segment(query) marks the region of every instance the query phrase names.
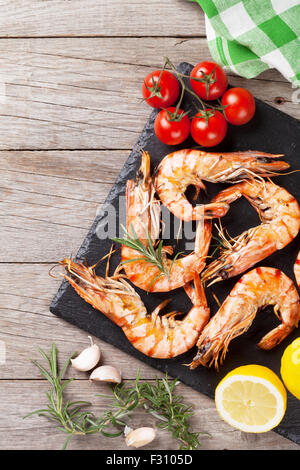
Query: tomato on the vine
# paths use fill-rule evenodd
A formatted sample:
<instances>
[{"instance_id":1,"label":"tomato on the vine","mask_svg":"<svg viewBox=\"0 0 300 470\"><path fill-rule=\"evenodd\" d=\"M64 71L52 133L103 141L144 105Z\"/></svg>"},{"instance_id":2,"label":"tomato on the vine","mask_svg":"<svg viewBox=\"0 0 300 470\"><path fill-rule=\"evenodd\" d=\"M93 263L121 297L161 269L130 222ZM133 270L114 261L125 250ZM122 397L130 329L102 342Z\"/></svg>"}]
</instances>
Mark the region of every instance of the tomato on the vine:
<instances>
[{"instance_id":1,"label":"tomato on the vine","mask_svg":"<svg viewBox=\"0 0 300 470\"><path fill-rule=\"evenodd\" d=\"M190 129L190 121L187 115L184 111L180 109L175 114L176 108L174 107L169 107L160 111L157 116L154 123L154 127L155 133L159 140L164 143L168 145L177 145L181 143L188 137Z\"/></svg>"},{"instance_id":2,"label":"tomato on the vine","mask_svg":"<svg viewBox=\"0 0 300 470\"><path fill-rule=\"evenodd\" d=\"M222 67L216 63L211 61L203 61L194 67L190 74L190 80L191 86L195 93L201 98L205 100L214 100L222 96L226 89L227 89L228 83L227 75L225 73Z\"/></svg>"},{"instance_id":3,"label":"tomato on the vine","mask_svg":"<svg viewBox=\"0 0 300 470\"><path fill-rule=\"evenodd\" d=\"M151 107L158 108L166 108L170 106L175 103L178 97L180 89L179 88L179 84L177 79L171 72L164 70L157 70L153 72L148 74L144 80L142 90L144 99Z\"/></svg>"},{"instance_id":4,"label":"tomato on the vine","mask_svg":"<svg viewBox=\"0 0 300 470\"><path fill-rule=\"evenodd\" d=\"M200 145L206 147L212 147L218 145L224 138L227 132L227 122L225 118L222 113L216 110L209 110L198 112L192 120L191 125L191 134L194 140Z\"/></svg>"},{"instance_id":5,"label":"tomato on the vine","mask_svg":"<svg viewBox=\"0 0 300 470\"><path fill-rule=\"evenodd\" d=\"M252 94L247 90L243 88L235 87L237 88L228 89L222 98L222 104L225 108L224 111L228 122L234 125L241 125L245 124L251 120L255 113L255 101Z\"/></svg>"}]
</instances>

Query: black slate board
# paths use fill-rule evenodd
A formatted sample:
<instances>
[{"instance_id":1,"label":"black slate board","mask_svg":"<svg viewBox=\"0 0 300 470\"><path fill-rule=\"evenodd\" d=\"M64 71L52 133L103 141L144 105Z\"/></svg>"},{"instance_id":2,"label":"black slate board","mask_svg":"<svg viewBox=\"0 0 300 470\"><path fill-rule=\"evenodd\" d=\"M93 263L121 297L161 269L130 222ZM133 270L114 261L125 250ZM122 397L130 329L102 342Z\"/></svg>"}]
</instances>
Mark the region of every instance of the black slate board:
<instances>
[{"instance_id":1,"label":"black slate board","mask_svg":"<svg viewBox=\"0 0 300 470\"><path fill-rule=\"evenodd\" d=\"M271 309L267 309L258 315L247 333L232 341L224 363L219 372L201 366L192 371L182 364L190 362L195 353L195 348L183 355L173 359L163 360L149 358L132 347L122 330L80 298L68 283L64 280L50 306L50 311L56 315L161 371L179 379L196 390L213 398L216 385L229 371L238 366L253 363L264 365L270 368L280 376L280 360L285 347L295 338L299 336L299 328L277 347L271 351L262 351L256 345L262 336L278 323ZM228 136L214 151L258 150L274 153L284 153L286 161L290 163L292 170L300 168L300 122L256 99L256 114L251 122L243 126L230 126ZM124 218L124 210L118 208L119 195L124 194L127 179L134 177L140 163L140 149L148 150L154 168L165 155L180 148L190 148L197 147L191 138L182 145L175 148L163 144L154 136L153 125L157 112L153 110L147 123L113 187L100 213L93 224L76 256L77 260L87 260L88 264L94 264L109 251L111 244L110 239L100 240L95 232L99 223L105 219L107 207L112 204ZM255 210L244 200L240 200L234 204L222 222L233 237L248 228L260 224ZM275 431L300 445L300 410L299 401L288 393L288 403L285 417ZM293 266L297 253L300 248L300 236L282 250L263 261L258 265L276 267L282 270L294 280ZM189 311L189 302L182 288L171 293L155 294L149 295L137 289L149 311L166 298L172 297L170 310ZM298 173L279 177L273 180L284 187L300 201L300 177ZM221 302L225 299L238 279L238 277L213 285L213 290ZM210 288L206 290L212 316L217 311L218 307L211 294ZM207 186L210 198L227 185L211 184ZM193 109L191 97L187 93L182 106L184 110ZM189 75L191 64L183 63L178 66L179 71ZM115 268L119 262L119 253L112 257L111 268ZM101 263L97 269L97 274L104 275L105 264Z\"/></svg>"}]
</instances>

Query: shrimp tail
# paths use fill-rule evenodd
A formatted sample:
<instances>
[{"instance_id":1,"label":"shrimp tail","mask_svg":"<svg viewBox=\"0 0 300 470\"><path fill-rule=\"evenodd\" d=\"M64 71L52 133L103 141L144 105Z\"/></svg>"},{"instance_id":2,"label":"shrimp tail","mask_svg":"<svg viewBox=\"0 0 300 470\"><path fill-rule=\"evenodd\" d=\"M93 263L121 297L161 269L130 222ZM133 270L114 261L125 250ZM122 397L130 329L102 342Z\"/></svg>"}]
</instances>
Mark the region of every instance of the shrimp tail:
<instances>
[{"instance_id":1,"label":"shrimp tail","mask_svg":"<svg viewBox=\"0 0 300 470\"><path fill-rule=\"evenodd\" d=\"M194 279L194 285L195 295L194 304L195 306L199 306L200 305L204 307L208 307L208 305L206 297L203 283L202 283L198 274L195 274Z\"/></svg>"},{"instance_id":2,"label":"shrimp tail","mask_svg":"<svg viewBox=\"0 0 300 470\"><path fill-rule=\"evenodd\" d=\"M191 220L198 220L200 216L202 211L203 211L205 219L220 218L226 215L230 207L226 202L211 202L213 203L206 204L202 206L197 206L193 208ZM188 219L183 219L186 220Z\"/></svg>"},{"instance_id":3,"label":"shrimp tail","mask_svg":"<svg viewBox=\"0 0 300 470\"><path fill-rule=\"evenodd\" d=\"M279 325L264 336L258 344L258 348L265 350L269 350L276 346L278 344L289 335L292 330L294 329L295 325L291 326L285 324L281 324Z\"/></svg>"},{"instance_id":4,"label":"shrimp tail","mask_svg":"<svg viewBox=\"0 0 300 470\"><path fill-rule=\"evenodd\" d=\"M208 305L205 293L204 286L200 279L200 276L196 273L195 272L193 282L194 280L194 288L190 282L186 284L183 286L186 293L187 294L194 305L194 306L198 306L200 305L204 307L208 307Z\"/></svg>"}]
</instances>

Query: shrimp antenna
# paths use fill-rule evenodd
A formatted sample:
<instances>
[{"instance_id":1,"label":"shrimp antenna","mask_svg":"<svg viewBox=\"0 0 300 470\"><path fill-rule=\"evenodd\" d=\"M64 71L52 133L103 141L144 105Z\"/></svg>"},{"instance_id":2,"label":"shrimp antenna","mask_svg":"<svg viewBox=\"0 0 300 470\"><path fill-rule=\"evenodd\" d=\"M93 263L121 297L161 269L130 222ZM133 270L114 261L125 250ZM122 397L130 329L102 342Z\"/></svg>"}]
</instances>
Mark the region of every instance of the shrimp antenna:
<instances>
[{"instance_id":1,"label":"shrimp antenna","mask_svg":"<svg viewBox=\"0 0 300 470\"><path fill-rule=\"evenodd\" d=\"M76 278L92 288L93 290L101 292L123 294L129 295L138 296L138 295L134 290L124 279L118 280L109 277L105 279L97 276L97 283L90 282L89 280L83 277L79 274L72 268L72 264L74 264L71 259L64 259L60 264L66 267L68 272ZM91 267L85 268L84 265L80 265L86 270L89 271L90 274L93 273L93 278L96 278L96 276L91 269ZM70 278L64 273L59 273L59 274L70 282ZM84 276L84 271L82 273Z\"/></svg>"},{"instance_id":2,"label":"shrimp antenna","mask_svg":"<svg viewBox=\"0 0 300 470\"><path fill-rule=\"evenodd\" d=\"M119 250L117 249L113 249L114 247L114 245L112 244L109 252L96 262L94 265L90 266L90 269L95 270L98 265L104 260L107 258L108 258L107 263L109 266L109 262L112 255L114 253ZM107 266L106 268L106 272L108 270Z\"/></svg>"},{"instance_id":3,"label":"shrimp antenna","mask_svg":"<svg viewBox=\"0 0 300 470\"><path fill-rule=\"evenodd\" d=\"M58 262L54 264L48 271L48 275L54 279L59 279L59 278L53 275L52 272L53 270L59 266L61 266L61 262ZM72 259L73 255L72 256L72 252L69 257L69 259Z\"/></svg>"},{"instance_id":4,"label":"shrimp antenna","mask_svg":"<svg viewBox=\"0 0 300 470\"><path fill-rule=\"evenodd\" d=\"M180 233L182 232L182 228L183 222L181 218L179 221L179 225L176 238L176 242L178 243L179 241Z\"/></svg>"},{"instance_id":5,"label":"shrimp antenna","mask_svg":"<svg viewBox=\"0 0 300 470\"><path fill-rule=\"evenodd\" d=\"M218 234L221 240L221 246L222 246L226 249L232 250L232 242L235 242L236 240L230 236L227 230L224 230L224 229L220 220L219 218L218 223L219 221L219 226L216 224L214 224L214 225L218 232ZM227 238L225 234L225 232L227 234Z\"/></svg>"},{"instance_id":6,"label":"shrimp antenna","mask_svg":"<svg viewBox=\"0 0 300 470\"><path fill-rule=\"evenodd\" d=\"M216 294L212 291L211 292L213 297L217 304L219 308L221 307L221 303L218 298Z\"/></svg>"},{"instance_id":7,"label":"shrimp antenna","mask_svg":"<svg viewBox=\"0 0 300 470\"><path fill-rule=\"evenodd\" d=\"M299 172L300 170L300 169L295 169L297 170L292 170L288 172L284 173L277 174L280 176L283 175L283 176L286 175L288 175ZM276 173L275 175L277 175Z\"/></svg>"},{"instance_id":8,"label":"shrimp antenna","mask_svg":"<svg viewBox=\"0 0 300 470\"><path fill-rule=\"evenodd\" d=\"M52 271L59 266L59 263L58 263L54 265L49 269L48 274L48 275L54 279L58 279L58 277L56 277L56 276L52 274Z\"/></svg>"},{"instance_id":9,"label":"shrimp antenna","mask_svg":"<svg viewBox=\"0 0 300 470\"><path fill-rule=\"evenodd\" d=\"M142 147L138 144L137 143L136 147L139 153L142 155L144 151L143 147Z\"/></svg>"}]
</instances>

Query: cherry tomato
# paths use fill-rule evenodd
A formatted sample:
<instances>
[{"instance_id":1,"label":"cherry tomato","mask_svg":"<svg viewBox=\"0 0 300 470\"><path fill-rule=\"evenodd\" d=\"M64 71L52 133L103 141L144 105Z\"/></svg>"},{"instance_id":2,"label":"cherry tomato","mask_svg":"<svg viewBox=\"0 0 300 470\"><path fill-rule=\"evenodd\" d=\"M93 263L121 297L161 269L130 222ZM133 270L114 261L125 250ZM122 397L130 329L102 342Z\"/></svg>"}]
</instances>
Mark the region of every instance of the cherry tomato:
<instances>
[{"instance_id":1,"label":"cherry tomato","mask_svg":"<svg viewBox=\"0 0 300 470\"><path fill-rule=\"evenodd\" d=\"M155 120L154 127L155 133L159 140L168 145L176 145L181 143L188 137L190 129L190 121L188 117L183 110L179 109L177 118L174 120L172 120L172 116L175 111L175 107L170 107L160 111L157 116ZM180 115L185 114L182 116Z\"/></svg>"},{"instance_id":2,"label":"cherry tomato","mask_svg":"<svg viewBox=\"0 0 300 470\"><path fill-rule=\"evenodd\" d=\"M142 89L144 99L151 107L158 108L166 108L170 106L175 103L178 97L179 93L179 84L177 79L171 72L167 71L157 70L147 75L144 81Z\"/></svg>"},{"instance_id":3,"label":"cherry tomato","mask_svg":"<svg viewBox=\"0 0 300 470\"><path fill-rule=\"evenodd\" d=\"M205 113L199 112L193 119L191 123L191 134L194 140L200 145L206 147L211 147L216 145L220 143L224 138L227 132L227 122L225 118L221 112L217 111L207 110L207 117L205 117Z\"/></svg>"},{"instance_id":4,"label":"cherry tomato","mask_svg":"<svg viewBox=\"0 0 300 470\"><path fill-rule=\"evenodd\" d=\"M243 88L232 88L227 90L222 99L222 105L227 105L224 110L228 122L234 125L241 125L245 124L251 120L255 113L255 101L251 93L247 90Z\"/></svg>"},{"instance_id":5,"label":"cherry tomato","mask_svg":"<svg viewBox=\"0 0 300 470\"><path fill-rule=\"evenodd\" d=\"M195 93L203 99L208 100L214 100L222 96L227 88L228 84L228 80L226 75L222 67L214 62L208 61L203 61L194 67L190 74L190 80L191 86ZM203 79L203 82L193 80L193 78Z\"/></svg>"}]
</instances>

